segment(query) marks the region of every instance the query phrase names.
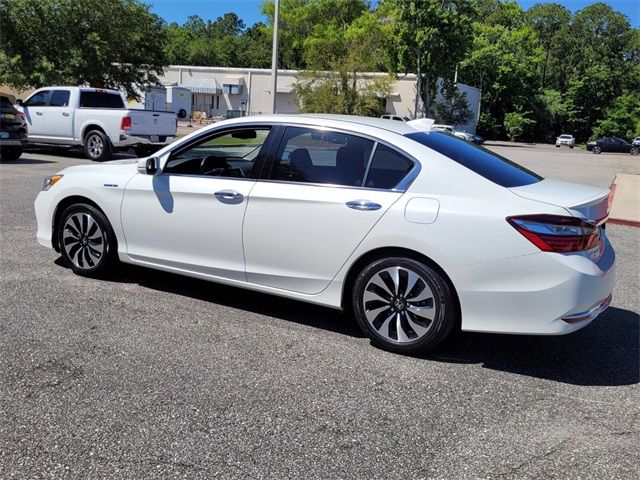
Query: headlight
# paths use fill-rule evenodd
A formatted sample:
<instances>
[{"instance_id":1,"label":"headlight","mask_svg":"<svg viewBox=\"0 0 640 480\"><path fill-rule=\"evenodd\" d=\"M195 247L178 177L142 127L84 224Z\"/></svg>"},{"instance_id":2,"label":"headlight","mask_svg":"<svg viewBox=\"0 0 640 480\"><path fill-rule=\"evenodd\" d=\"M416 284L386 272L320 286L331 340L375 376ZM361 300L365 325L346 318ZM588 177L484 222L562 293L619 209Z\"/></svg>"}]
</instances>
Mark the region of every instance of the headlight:
<instances>
[{"instance_id":1,"label":"headlight","mask_svg":"<svg viewBox=\"0 0 640 480\"><path fill-rule=\"evenodd\" d=\"M60 180L62 179L63 175L54 175L52 176L47 176L44 180L43 189L44 191L48 190Z\"/></svg>"}]
</instances>

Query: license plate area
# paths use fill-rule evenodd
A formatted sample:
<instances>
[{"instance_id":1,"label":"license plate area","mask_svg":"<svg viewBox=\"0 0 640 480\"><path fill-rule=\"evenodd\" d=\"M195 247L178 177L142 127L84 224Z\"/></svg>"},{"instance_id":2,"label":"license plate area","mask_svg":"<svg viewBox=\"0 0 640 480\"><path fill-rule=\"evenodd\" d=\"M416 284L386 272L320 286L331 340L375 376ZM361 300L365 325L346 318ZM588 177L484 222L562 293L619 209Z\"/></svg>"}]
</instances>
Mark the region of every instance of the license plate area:
<instances>
[{"instance_id":1,"label":"license plate area","mask_svg":"<svg viewBox=\"0 0 640 480\"><path fill-rule=\"evenodd\" d=\"M153 142L159 142L159 136L157 135L151 135L150 137L150 141Z\"/></svg>"}]
</instances>

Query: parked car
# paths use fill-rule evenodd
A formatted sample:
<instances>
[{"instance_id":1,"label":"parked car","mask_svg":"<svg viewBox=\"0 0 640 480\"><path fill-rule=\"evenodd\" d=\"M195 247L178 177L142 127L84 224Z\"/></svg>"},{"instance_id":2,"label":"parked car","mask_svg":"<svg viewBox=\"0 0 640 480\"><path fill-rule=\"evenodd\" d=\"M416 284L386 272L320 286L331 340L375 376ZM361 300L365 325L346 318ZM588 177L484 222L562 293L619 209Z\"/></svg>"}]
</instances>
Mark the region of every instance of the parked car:
<instances>
[{"instance_id":1,"label":"parked car","mask_svg":"<svg viewBox=\"0 0 640 480\"><path fill-rule=\"evenodd\" d=\"M632 142L633 145L639 145L640 147L640 136L636 137L635 137Z\"/></svg>"},{"instance_id":2,"label":"parked car","mask_svg":"<svg viewBox=\"0 0 640 480\"><path fill-rule=\"evenodd\" d=\"M556 140L555 144L557 148L561 147L563 145L569 146L569 148L574 148L575 144L575 139L572 135L568 134L561 134Z\"/></svg>"},{"instance_id":3,"label":"parked car","mask_svg":"<svg viewBox=\"0 0 640 480\"><path fill-rule=\"evenodd\" d=\"M14 107L15 97L7 93L0 92L0 158L4 161L10 161L18 159L22 154L25 145L27 140L27 128L24 120L24 116Z\"/></svg>"},{"instance_id":4,"label":"parked car","mask_svg":"<svg viewBox=\"0 0 640 480\"><path fill-rule=\"evenodd\" d=\"M18 101L28 123L28 137L30 143L54 145L83 146L87 157L97 162L110 159L114 151L134 148L139 155L143 156L164 146L175 138L177 127L176 115L172 112L127 109L125 99L120 91L80 87L46 87L35 91L25 102Z\"/></svg>"},{"instance_id":5,"label":"parked car","mask_svg":"<svg viewBox=\"0 0 640 480\"><path fill-rule=\"evenodd\" d=\"M438 131L450 134L463 139L469 142L474 143L481 145L484 143L484 138L480 137L465 131L455 129L454 127L450 125L435 124L431 126L431 130Z\"/></svg>"},{"instance_id":6,"label":"parked car","mask_svg":"<svg viewBox=\"0 0 640 480\"><path fill-rule=\"evenodd\" d=\"M378 346L397 352L411 353L432 348L446 337L459 320L462 330L519 334L565 334L586 326L609 305L614 281L615 254L605 232L609 190L543 178L497 154L444 133L417 131L410 124L366 117L303 115L264 115L224 121L196 131L145 159L69 167L48 178L35 203L38 243L61 252L63 262L79 275L102 276L119 261L352 311L364 333Z\"/></svg>"},{"instance_id":7,"label":"parked car","mask_svg":"<svg viewBox=\"0 0 640 480\"><path fill-rule=\"evenodd\" d=\"M594 141L588 142L586 146L588 151L591 151L595 154L599 154L602 152L618 152L631 153L632 155L636 155L640 152L640 147L635 146L619 138L613 137L605 137Z\"/></svg>"},{"instance_id":8,"label":"parked car","mask_svg":"<svg viewBox=\"0 0 640 480\"><path fill-rule=\"evenodd\" d=\"M386 119L388 119L398 121L406 122L410 121L410 118L406 116L393 115L389 114L386 114L381 116L381 118Z\"/></svg>"}]
</instances>

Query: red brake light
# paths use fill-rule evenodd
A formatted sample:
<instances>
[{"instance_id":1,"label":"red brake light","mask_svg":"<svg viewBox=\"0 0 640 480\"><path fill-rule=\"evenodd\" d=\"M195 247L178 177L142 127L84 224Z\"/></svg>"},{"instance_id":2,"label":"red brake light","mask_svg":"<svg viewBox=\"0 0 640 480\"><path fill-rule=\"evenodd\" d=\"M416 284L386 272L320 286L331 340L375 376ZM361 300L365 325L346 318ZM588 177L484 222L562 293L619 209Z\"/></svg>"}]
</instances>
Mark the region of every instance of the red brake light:
<instances>
[{"instance_id":1,"label":"red brake light","mask_svg":"<svg viewBox=\"0 0 640 480\"><path fill-rule=\"evenodd\" d=\"M507 220L517 231L543 251L561 253L578 252L588 250L598 245L600 238L599 227L595 224L589 223L574 217L570 217L551 215L527 215L515 217L508 217Z\"/></svg>"},{"instance_id":2,"label":"red brake light","mask_svg":"<svg viewBox=\"0 0 640 480\"><path fill-rule=\"evenodd\" d=\"M131 130L132 126L132 121L131 117L128 117L126 116L122 118L121 123L121 130Z\"/></svg>"},{"instance_id":3,"label":"red brake light","mask_svg":"<svg viewBox=\"0 0 640 480\"><path fill-rule=\"evenodd\" d=\"M25 117L23 112L16 112L16 116L22 120L23 121L25 121Z\"/></svg>"}]
</instances>

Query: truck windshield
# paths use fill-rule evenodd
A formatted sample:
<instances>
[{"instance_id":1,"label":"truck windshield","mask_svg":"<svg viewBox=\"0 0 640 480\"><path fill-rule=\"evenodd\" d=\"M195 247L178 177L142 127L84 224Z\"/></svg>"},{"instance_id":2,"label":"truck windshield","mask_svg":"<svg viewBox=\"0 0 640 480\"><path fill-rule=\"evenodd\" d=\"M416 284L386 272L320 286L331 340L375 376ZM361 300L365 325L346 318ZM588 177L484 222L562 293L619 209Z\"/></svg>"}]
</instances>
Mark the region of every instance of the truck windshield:
<instances>
[{"instance_id":1,"label":"truck windshield","mask_svg":"<svg viewBox=\"0 0 640 480\"><path fill-rule=\"evenodd\" d=\"M89 108L100 108L123 109L125 108L123 100L120 94L100 91L81 91L80 98L80 107Z\"/></svg>"},{"instance_id":2,"label":"truck windshield","mask_svg":"<svg viewBox=\"0 0 640 480\"><path fill-rule=\"evenodd\" d=\"M541 181L542 177L519 165L489 150L475 145L451 135L433 131L428 133L424 132L419 132L407 134L405 136L432 149L471 170L496 184L509 188L533 184Z\"/></svg>"}]
</instances>

